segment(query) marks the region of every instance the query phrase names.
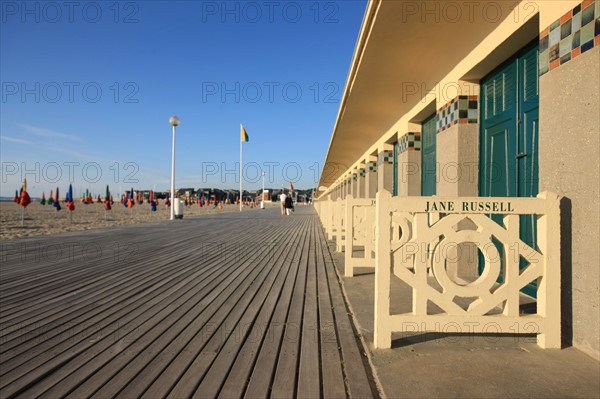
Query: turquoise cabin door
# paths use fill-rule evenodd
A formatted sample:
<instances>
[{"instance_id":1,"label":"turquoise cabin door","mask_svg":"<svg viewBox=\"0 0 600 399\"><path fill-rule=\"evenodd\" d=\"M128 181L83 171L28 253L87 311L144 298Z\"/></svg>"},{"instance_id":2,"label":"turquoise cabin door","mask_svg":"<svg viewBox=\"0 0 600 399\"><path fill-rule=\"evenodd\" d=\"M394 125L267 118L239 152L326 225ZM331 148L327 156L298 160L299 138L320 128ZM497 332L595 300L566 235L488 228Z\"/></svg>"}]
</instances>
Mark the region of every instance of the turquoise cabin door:
<instances>
[{"instance_id":1,"label":"turquoise cabin door","mask_svg":"<svg viewBox=\"0 0 600 399\"><path fill-rule=\"evenodd\" d=\"M422 171L421 176L421 196L431 196L436 194L436 137L437 133L436 118L437 114L434 114L422 123L421 141L422 149L421 147L422 160L421 167Z\"/></svg>"},{"instance_id":2,"label":"turquoise cabin door","mask_svg":"<svg viewBox=\"0 0 600 399\"><path fill-rule=\"evenodd\" d=\"M538 131L539 124L538 111L539 107L538 86L538 41L536 40L482 80L481 85L480 175L479 192L481 196L512 197L529 197L538 195ZM520 221L520 236L523 241L536 248L535 216L521 216ZM535 297L536 288L533 283L522 291ZM492 219L502 225L502 215L492 215ZM480 253L480 272L483 266L483 259ZM527 267L527 263L521 259L521 268ZM504 256L500 246L498 251Z\"/></svg>"}]
</instances>

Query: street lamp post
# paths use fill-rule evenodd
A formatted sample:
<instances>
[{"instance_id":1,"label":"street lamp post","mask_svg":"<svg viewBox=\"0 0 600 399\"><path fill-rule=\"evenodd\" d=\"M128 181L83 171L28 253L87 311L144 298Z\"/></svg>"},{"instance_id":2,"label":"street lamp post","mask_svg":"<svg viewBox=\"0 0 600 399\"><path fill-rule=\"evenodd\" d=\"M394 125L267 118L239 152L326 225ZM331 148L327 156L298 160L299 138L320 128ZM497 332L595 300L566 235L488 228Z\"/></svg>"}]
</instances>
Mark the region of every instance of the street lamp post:
<instances>
[{"instance_id":1,"label":"street lamp post","mask_svg":"<svg viewBox=\"0 0 600 399\"><path fill-rule=\"evenodd\" d=\"M175 144L176 128L180 123L180 119L176 116L172 116L169 120L169 122L172 127L172 164L171 187L171 206L170 219L174 221L174 216L175 198L174 194L175 184Z\"/></svg>"},{"instance_id":2,"label":"street lamp post","mask_svg":"<svg viewBox=\"0 0 600 399\"><path fill-rule=\"evenodd\" d=\"M266 172L264 171L262 171L262 187L261 204L261 209L263 209L265 208L264 201L265 183L265 178Z\"/></svg>"}]
</instances>

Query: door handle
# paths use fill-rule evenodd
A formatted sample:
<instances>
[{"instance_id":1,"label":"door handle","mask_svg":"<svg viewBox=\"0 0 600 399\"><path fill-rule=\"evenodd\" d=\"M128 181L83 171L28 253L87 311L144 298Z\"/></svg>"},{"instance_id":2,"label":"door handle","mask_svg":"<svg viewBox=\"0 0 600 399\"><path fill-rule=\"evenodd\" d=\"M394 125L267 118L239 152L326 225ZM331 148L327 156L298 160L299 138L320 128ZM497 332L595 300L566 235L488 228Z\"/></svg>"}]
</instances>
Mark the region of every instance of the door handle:
<instances>
[{"instance_id":1,"label":"door handle","mask_svg":"<svg viewBox=\"0 0 600 399\"><path fill-rule=\"evenodd\" d=\"M516 154L516 158L517 160L523 158L527 157L528 154L524 152L523 152Z\"/></svg>"}]
</instances>

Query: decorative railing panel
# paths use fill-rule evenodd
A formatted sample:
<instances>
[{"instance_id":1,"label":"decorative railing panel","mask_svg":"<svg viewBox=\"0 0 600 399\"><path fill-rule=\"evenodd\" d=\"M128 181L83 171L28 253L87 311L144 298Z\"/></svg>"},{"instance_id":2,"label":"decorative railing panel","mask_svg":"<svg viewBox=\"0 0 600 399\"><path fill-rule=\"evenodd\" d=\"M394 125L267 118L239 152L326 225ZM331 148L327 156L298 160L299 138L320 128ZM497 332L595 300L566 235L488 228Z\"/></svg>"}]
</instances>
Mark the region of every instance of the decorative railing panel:
<instances>
[{"instance_id":1,"label":"decorative railing panel","mask_svg":"<svg viewBox=\"0 0 600 399\"><path fill-rule=\"evenodd\" d=\"M375 267L375 258L374 254L375 244L375 199L354 199L352 196L348 196L345 201L346 220L345 249L345 260L344 265L346 277L354 277L354 268L359 267ZM363 257L356 257L354 251L357 247L362 247L364 253Z\"/></svg>"},{"instance_id":2,"label":"decorative railing panel","mask_svg":"<svg viewBox=\"0 0 600 399\"><path fill-rule=\"evenodd\" d=\"M561 343L560 308L560 216L558 195L549 192L541 193L537 198L437 197L392 197L388 191L377 193L376 207L375 331L374 343L377 348L390 348L392 332L440 332L537 334L539 345L545 348L559 348ZM447 267L450 257L456 258L462 244L475 245L483 258L483 270L479 277L468 284L449 277ZM394 274L412 288L412 311L401 314L390 314L391 279ZM533 282L537 282L537 305L535 314L520 314L520 290ZM520 215L535 215L537 230L537 247L533 248L520 238ZM502 215L502 225L489 218L490 214ZM437 305L428 307L428 302Z\"/></svg>"},{"instance_id":3,"label":"decorative railing panel","mask_svg":"<svg viewBox=\"0 0 600 399\"><path fill-rule=\"evenodd\" d=\"M331 205L332 209L332 239L335 239L337 252L344 252L345 226L345 200L338 198L337 200L333 201Z\"/></svg>"}]
</instances>

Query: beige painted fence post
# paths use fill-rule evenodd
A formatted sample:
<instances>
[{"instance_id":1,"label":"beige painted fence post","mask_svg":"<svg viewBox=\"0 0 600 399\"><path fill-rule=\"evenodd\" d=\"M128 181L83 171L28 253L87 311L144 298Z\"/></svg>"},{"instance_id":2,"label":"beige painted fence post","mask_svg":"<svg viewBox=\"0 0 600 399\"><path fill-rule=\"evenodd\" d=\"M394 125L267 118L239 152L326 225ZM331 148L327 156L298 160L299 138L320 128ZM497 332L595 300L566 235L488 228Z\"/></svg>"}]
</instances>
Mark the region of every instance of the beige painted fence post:
<instances>
[{"instance_id":1,"label":"beige painted fence post","mask_svg":"<svg viewBox=\"0 0 600 399\"><path fill-rule=\"evenodd\" d=\"M376 195L376 227L375 232L376 238L375 257L376 261L375 274L374 328L374 346L377 348L391 348L391 326L389 320L390 298L391 262L390 241L391 243L389 206L392 195L386 190L379 190Z\"/></svg>"},{"instance_id":2,"label":"beige painted fence post","mask_svg":"<svg viewBox=\"0 0 600 399\"><path fill-rule=\"evenodd\" d=\"M538 314L546 319L546 325L543 332L538 337L538 344L545 348L561 348L561 288L560 215L560 199L557 194L549 192L538 193L538 197L546 202L546 215L538 215L537 225L538 229L538 245L542 253L544 262L543 278L538 279Z\"/></svg>"}]
</instances>

